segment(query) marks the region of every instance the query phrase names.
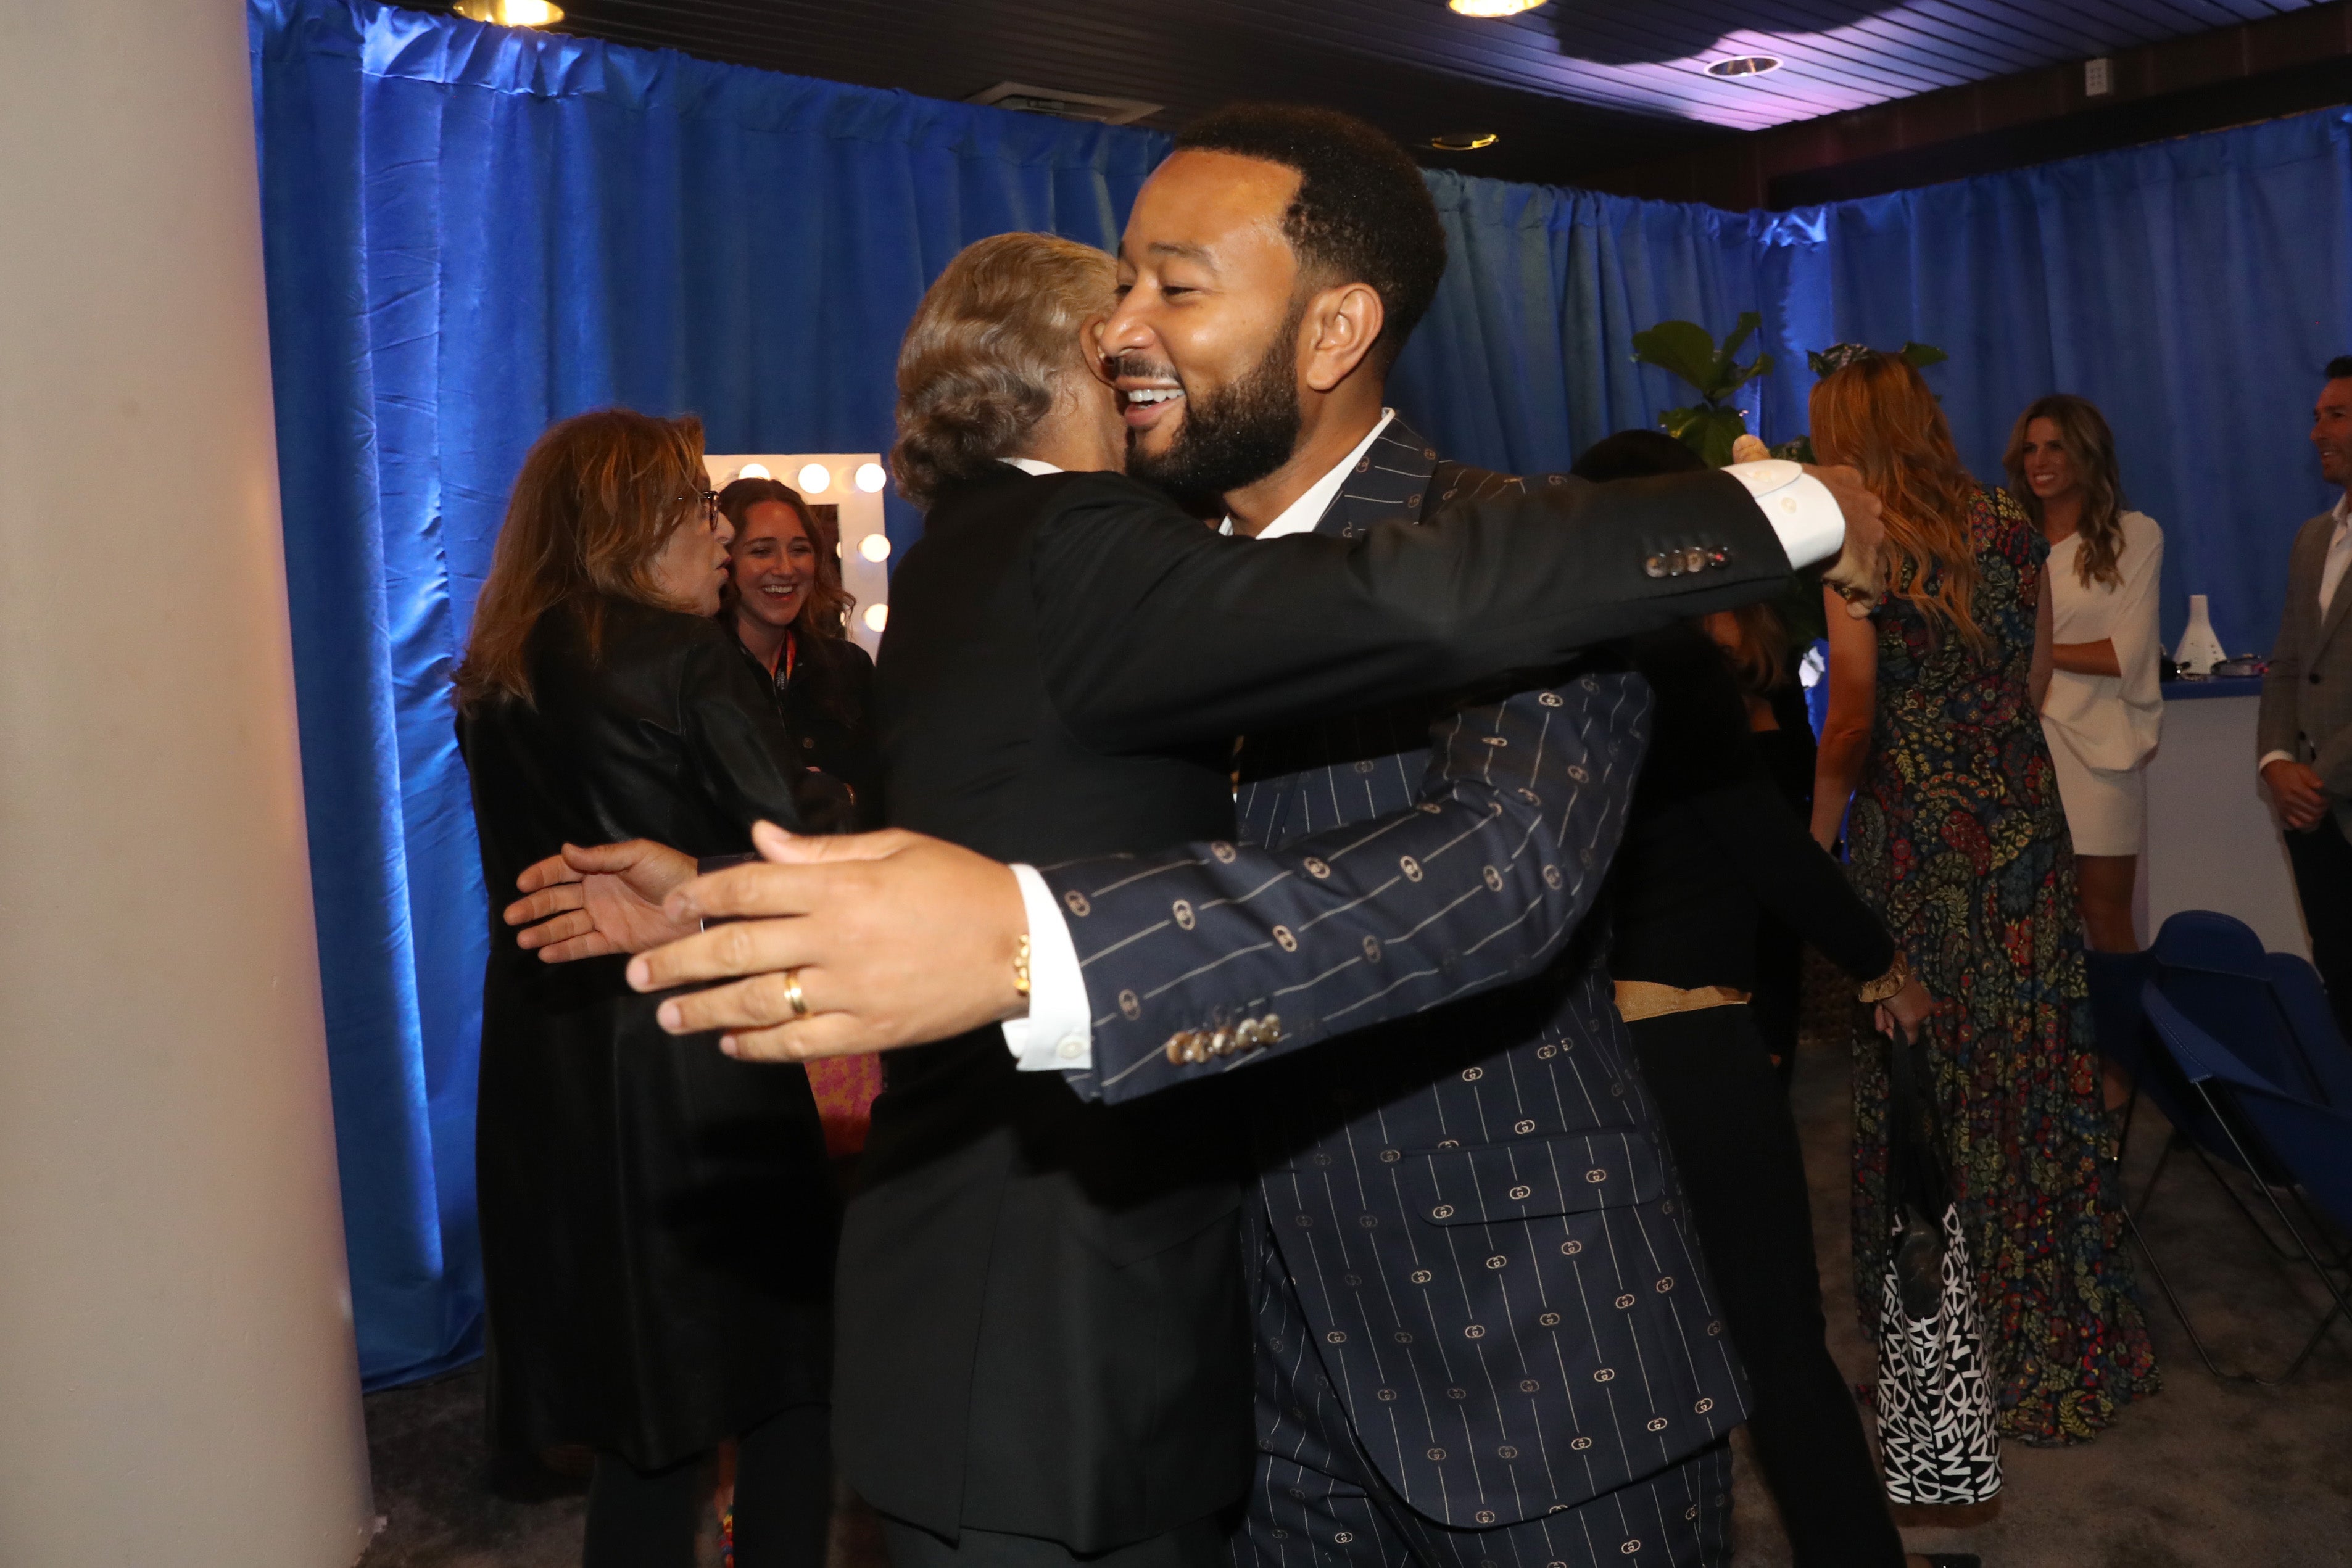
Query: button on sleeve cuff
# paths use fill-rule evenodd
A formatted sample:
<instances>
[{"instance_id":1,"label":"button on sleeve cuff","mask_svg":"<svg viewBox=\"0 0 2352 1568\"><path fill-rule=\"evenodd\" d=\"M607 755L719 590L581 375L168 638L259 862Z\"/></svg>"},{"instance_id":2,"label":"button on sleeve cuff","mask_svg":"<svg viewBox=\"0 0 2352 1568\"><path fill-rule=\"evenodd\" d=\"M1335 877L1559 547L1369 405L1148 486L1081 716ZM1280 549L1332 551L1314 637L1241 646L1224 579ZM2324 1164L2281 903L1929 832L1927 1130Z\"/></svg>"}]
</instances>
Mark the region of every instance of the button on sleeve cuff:
<instances>
[{"instance_id":1,"label":"button on sleeve cuff","mask_svg":"<svg viewBox=\"0 0 2352 1568\"><path fill-rule=\"evenodd\" d=\"M1793 568L1800 568L1833 559L1843 548L1844 528L1843 514L1827 486L1803 470L1801 465L1781 458L1731 465L1723 470L1747 487L1767 517Z\"/></svg>"},{"instance_id":2,"label":"button on sleeve cuff","mask_svg":"<svg viewBox=\"0 0 2352 1568\"><path fill-rule=\"evenodd\" d=\"M1043 878L1029 864L1012 865L1021 893L1031 941L1030 1010L1027 1018L1005 1020L1000 1027L1020 1071L1089 1071L1092 1067L1091 1019L1082 970L1063 914Z\"/></svg>"}]
</instances>

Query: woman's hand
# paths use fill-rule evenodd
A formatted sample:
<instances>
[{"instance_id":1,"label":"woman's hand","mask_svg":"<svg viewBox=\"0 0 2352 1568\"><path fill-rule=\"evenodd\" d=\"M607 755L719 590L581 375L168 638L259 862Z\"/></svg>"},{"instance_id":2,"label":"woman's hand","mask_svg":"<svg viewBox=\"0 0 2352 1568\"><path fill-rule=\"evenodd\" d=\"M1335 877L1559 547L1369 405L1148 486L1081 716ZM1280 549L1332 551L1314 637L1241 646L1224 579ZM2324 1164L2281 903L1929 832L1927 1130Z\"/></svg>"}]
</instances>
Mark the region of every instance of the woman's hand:
<instances>
[{"instance_id":1,"label":"woman's hand","mask_svg":"<svg viewBox=\"0 0 2352 1568\"><path fill-rule=\"evenodd\" d=\"M502 914L508 925L521 926L517 944L551 964L591 957L642 952L696 932L699 924L675 922L663 914L663 900L697 874L697 861L680 852L645 839L587 848L565 844L560 853L528 867L518 879L518 890L529 895L509 905Z\"/></svg>"},{"instance_id":2,"label":"woman's hand","mask_svg":"<svg viewBox=\"0 0 2352 1568\"><path fill-rule=\"evenodd\" d=\"M1916 1040L1920 1028L1936 1009L1935 999L1915 973L1902 989L1875 1007L1874 1018L1874 1025L1882 1033L1908 1041Z\"/></svg>"}]
</instances>

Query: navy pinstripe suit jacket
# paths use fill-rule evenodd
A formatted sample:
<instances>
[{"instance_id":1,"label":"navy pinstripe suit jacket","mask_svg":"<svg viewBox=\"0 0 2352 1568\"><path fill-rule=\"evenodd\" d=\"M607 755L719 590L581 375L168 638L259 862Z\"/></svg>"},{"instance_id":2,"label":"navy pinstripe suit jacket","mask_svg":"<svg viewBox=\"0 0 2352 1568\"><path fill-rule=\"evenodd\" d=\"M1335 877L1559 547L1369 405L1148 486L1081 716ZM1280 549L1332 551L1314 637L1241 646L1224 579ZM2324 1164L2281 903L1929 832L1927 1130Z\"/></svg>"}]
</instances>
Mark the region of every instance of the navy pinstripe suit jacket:
<instances>
[{"instance_id":1,"label":"navy pinstripe suit jacket","mask_svg":"<svg viewBox=\"0 0 2352 1568\"><path fill-rule=\"evenodd\" d=\"M1622 830L1645 734L1647 690L1636 676L1590 673L1446 719L1417 706L1323 724L1244 746L1239 841L1040 868L1066 906L1096 1011L1094 1071L1069 1075L1079 1093L1120 1101L1245 1065L1264 1210L1322 1356L1369 1458L1414 1509L1455 1527L1511 1523L1576 1504L1682 1461L1743 1418L1744 1382L1719 1322L1601 957L1601 933L1584 923ZM1445 464L1402 423L1392 423L1318 528L1346 536L1378 519L1527 482ZM1355 1030L1323 1051L1299 1048Z\"/></svg>"}]
</instances>

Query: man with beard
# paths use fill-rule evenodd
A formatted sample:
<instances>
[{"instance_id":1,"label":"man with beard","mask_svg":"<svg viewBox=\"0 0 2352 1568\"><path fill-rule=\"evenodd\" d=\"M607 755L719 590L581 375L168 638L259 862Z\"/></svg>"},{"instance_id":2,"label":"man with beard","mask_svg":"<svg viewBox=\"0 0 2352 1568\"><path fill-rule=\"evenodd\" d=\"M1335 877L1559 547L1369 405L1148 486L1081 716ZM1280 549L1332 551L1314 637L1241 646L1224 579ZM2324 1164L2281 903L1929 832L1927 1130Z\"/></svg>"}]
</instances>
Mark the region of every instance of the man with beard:
<instances>
[{"instance_id":1,"label":"man with beard","mask_svg":"<svg viewBox=\"0 0 2352 1568\"><path fill-rule=\"evenodd\" d=\"M843 1450L861 1488L880 1483L901 1565L960 1556L1194 1561L1208 1548L1201 1524L1248 1475L1245 1398L1225 1421L1192 1395L1223 1392L1235 1258L1224 1197L1199 1166L1233 1110L1190 1089L1129 1109L1109 1104L1488 985L1564 948L1606 862L1635 747L1639 695L1599 675L1555 677L1474 721L1421 706L1335 727L1355 743L1332 774L1326 734L1282 736L1251 754L1318 758L1312 793L1349 807L1325 815L1269 778L1252 797L1266 828L1386 821L1259 851L1214 836L1192 853L1028 873L1073 918L979 856L898 833L810 904L803 868L750 867L699 883L673 913L795 915L701 936L639 961L635 984L772 970L762 981L675 998L664 1016L677 1030L739 1025L738 1053L882 1011L889 1044L936 1038L1023 1011L1008 956L1024 929L1037 939L1026 1078L985 1034L952 1040L876 1108L877 1166L858 1205L892 1221L844 1247ZM1633 602L1682 580L1679 615L1751 563L1747 492L1720 476L1612 495L1442 466L1380 409L1381 381L1443 269L1444 243L1417 173L1392 143L1340 117L1262 110L1208 122L1148 184L1129 232L1127 298L1102 339L1121 369L1131 456L1202 505L1220 494L1244 532L1300 534L1280 547L1081 530L1083 549L996 480L1005 523L975 533L972 503L944 495L899 573L881 668L894 819L972 824L978 784L937 800L942 777L972 775L971 715L1018 730L990 821L1034 811L1024 793L1094 807L1072 777L1109 779L1146 759L1192 769L1187 810L1229 810L1221 761L1181 746L1433 685L1332 623L1304 578L1286 636L1331 638L1325 667L1273 690L1234 659L1274 633L1247 622L1285 608L1258 590L1327 549L1374 581L1412 556L1441 597L1496 585L1420 548L1452 527L1376 528L1377 520L1515 497L1550 524L1514 538L1516 566L1549 570L1556 549L1598 542L1618 506L1684 509L1689 538L1591 559ZM1554 1257L1609 1254L1611 1295L1595 1305L1587 1264L1521 1260L1567 1375L1627 1385L1587 1396L1513 1370L1510 1412L1483 1409L1403 1350L1386 1392L1497 1452L1427 1448L1441 1491L1482 1469L1510 1496L1465 1491L1462 1518L1315 1448L1327 1437L1361 1455L1321 1389L1269 1387L1271 1431L1297 1473L1263 1470L1251 1535L1274 1549L1307 1524L1320 1552L1437 1555L1533 1528L1513 1552L1694 1562L1723 1538L1715 1473L1679 1463L1736 1416L1736 1377L1714 1340L1647 1115L1583 956L1432 1043L1422 1030L1324 1053L1354 1087L1304 1083L1296 1112L1327 1119L1348 1092L1413 1117L1454 1107L1432 1078L1475 1085L1499 1054L1557 1103L1522 1145L1576 1163L1548 1179ZM1038 860L1150 849L1202 820L1174 812L1080 842L1064 809L1018 847L974 824L954 836ZM1792 518L1837 549L1837 502L1792 467L1751 476ZM1440 1371L1517 1344L1520 1324L1498 1318L1424 1341ZM956 1350L927 1393L885 1363L929 1363L978 1278L980 1351ZM1484 1226L1422 1243L1485 1272L1447 1275L1458 1296L1504 1284ZM1447 818L1446 791L1497 780L1518 803L1515 831ZM1304 1377L1294 1292L1256 1302L1267 1353ZM1260 1123L1268 1142L1326 1171L1343 1127ZM1391 1182L1438 1180L1435 1134L1381 1149ZM1413 793L1433 717L1447 739L1437 788ZM1412 1218L1361 1210L1348 1225L1412 1242ZM1423 1269L1370 1284L1430 1301L1442 1285ZM946 1491L925 1500L922 1455L944 1455ZM1205 567L1174 615L1161 583ZM893 1147L884 1125L900 1115L932 1125ZM1474 1184L1486 1149L1445 1150ZM1099 981L1128 953L1139 988ZM1132 1319L1104 1312L1124 1273ZM1564 1396L1587 1425L1549 1419ZM791 950L835 940L823 963ZM1277 1519L1276 1494L1312 1514Z\"/></svg>"}]
</instances>

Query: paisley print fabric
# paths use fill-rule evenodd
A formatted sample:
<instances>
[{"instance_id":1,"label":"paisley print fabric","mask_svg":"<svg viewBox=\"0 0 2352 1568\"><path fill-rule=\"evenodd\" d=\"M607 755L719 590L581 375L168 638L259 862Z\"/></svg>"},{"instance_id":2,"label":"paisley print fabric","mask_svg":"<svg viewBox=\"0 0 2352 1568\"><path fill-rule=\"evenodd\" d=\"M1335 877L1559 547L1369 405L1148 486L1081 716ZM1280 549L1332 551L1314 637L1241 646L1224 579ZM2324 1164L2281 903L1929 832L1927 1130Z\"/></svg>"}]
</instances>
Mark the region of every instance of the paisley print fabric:
<instances>
[{"instance_id":1,"label":"paisley print fabric","mask_svg":"<svg viewBox=\"0 0 2352 1568\"><path fill-rule=\"evenodd\" d=\"M1885 920L1940 1007L1927 1027L1943 1152L1976 1274L1995 1406L2003 1435L2033 1442L2084 1441L2113 1421L2121 1406L2158 1388L2158 1371L2121 1242L2121 1216L2111 1184L2116 1129L2102 1106L2071 848L2050 756L2029 695L2029 674L2047 545L2006 493L1980 489L1970 514L1979 579L1971 607L1987 641L1981 651L1904 598L1891 596L1875 613L1878 656L1875 731L1848 822L1849 873L1857 891ZM1864 1325L1876 1329L1894 1218L1886 1201L1888 1085L1885 1044L1867 1028L1855 1030L1854 1276Z\"/></svg>"}]
</instances>

